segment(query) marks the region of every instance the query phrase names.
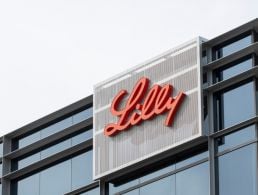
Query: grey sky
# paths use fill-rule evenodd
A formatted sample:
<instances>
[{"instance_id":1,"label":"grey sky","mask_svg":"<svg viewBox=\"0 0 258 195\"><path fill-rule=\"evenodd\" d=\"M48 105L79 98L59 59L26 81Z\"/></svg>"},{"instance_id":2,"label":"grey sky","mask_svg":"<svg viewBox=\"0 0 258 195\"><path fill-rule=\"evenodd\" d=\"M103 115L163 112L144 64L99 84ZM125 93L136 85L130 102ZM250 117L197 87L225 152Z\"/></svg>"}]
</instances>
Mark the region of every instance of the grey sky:
<instances>
[{"instance_id":1,"label":"grey sky","mask_svg":"<svg viewBox=\"0 0 258 195\"><path fill-rule=\"evenodd\" d=\"M1 88L0 97L0 136L91 94L93 85L126 69L193 38L199 35L209 39L257 17L258 0L252 0L154 0L101 0L15 0L11 1L5 0L0 0L0 84Z\"/></svg>"}]
</instances>

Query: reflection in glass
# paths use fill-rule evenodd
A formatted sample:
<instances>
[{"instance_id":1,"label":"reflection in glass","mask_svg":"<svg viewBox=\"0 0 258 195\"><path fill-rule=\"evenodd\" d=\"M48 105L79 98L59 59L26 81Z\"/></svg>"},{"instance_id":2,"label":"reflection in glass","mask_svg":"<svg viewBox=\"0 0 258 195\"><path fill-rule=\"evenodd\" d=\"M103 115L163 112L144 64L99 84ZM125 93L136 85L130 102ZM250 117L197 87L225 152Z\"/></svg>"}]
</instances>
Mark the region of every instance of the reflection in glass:
<instances>
[{"instance_id":1,"label":"reflection in glass","mask_svg":"<svg viewBox=\"0 0 258 195\"><path fill-rule=\"evenodd\" d=\"M216 82L222 81L230 78L239 74L243 73L243 72L248 70L252 68L253 64L252 64L253 62L251 58L247 60L246 60L228 67L216 70Z\"/></svg>"},{"instance_id":2,"label":"reflection in glass","mask_svg":"<svg viewBox=\"0 0 258 195\"><path fill-rule=\"evenodd\" d=\"M12 169L13 171L17 169L17 168L20 169L32 164L40 160L40 152L38 152L34 154L22 159L18 161L18 167L12 167Z\"/></svg>"},{"instance_id":3,"label":"reflection in glass","mask_svg":"<svg viewBox=\"0 0 258 195\"><path fill-rule=\"evenodd\" d=\"M175 176L173 175L168 177L167 177L149 184L144 186L140 188L140 195L155 195L159 194L170 195L175 195Z\"/></svg>"},{"instance_id":4,"label":"reflection in glass","mask_svg":"<svg viewBox=\"0 0 258 195\"><path fill-rule=\"evenodd\" d=\"M40 140L40 132L36 132L32 134L23 138L19 139L18 142L19 148L22 148L31 144L35 142Z\"/></svg>"},{"instance_id":5,"label":"reflection in glass","mask_svg":"<svg viewBox=\"0 0 258 195\"><path fill-rule=\"evenodd\" d=\"M42 139L49 136L54 134L62 130L71 126L72 126L73 122L72 124L72 117L68 117L70 118L67 118L50 126L45 128L41 130L41 139Z\"/></svg>"},{"instance_id":6,"label":"reflection in glass","mask_svg":"<svg viewBox=\"0 0 258 195\"><path fill-rule=\"evenodd\" d=\"M89 184L93 182L92 177L93 174L92 169L93 171L92 162L92 151L90 151L88 152L73 158L72 161L72 188L73 190Z\"/></svg>"},{"instance_id":7,"label":"reflection in glass","mask_svg":"<svg viewBox=\"0 0 258 195\"><path fill-rule=\"evenodd\" d=\"M43 195L43 194L48 195L62 195L70 191L71 189L71 161L66 161L64 162L59 164L45 170L40 173L40 194Z\"/></svg>"},{"instance_id":8,"label":"reflection in glass","mask_svg":"<svg viewBox=\"0 0 258 195\"><path fill-rule=\"evenodd\" d=\"M225 150L236 146L239 145L243 144L251 140L254 140L256 136L255 125L251 125L253 126L250 126L232 133L225 136L221 137L216 140L217 141L218 149L217 147L218 152L221 152Z\"/></svg>"},{"instance_id":9,"label":"reflection in glass","mask_svg":"<svg viewBox=\"0 0 258 195\"><path fill-rule=\"evenodd\" d=\"M40 195L39 188L39 174L36 174L26 178L19 181L18 181L17 185L18 185L17 195Z\"/></svg>"},{"instance_id":10,"label":"reflection in glass","mask_svg":"<svg viewBox=\"0 0 258 195\"><path fill-rule=\"evenodd\" d=\"M19 160L13 160L12 163L12 171L23 168L34 163L51 156L71 147L83 142L91 138L92 138L92 129L74 136L74 137L68 139L51 146L47 147L46 149L42 149L40 152L36 152L36 153ZM18 166L17 168L17 164L18 162Z\"/></svg>"},{"instance_id":11,"label":"reflection in glass","mask_svg":"<svg viewBox=\"0 0 258 195\"><path fill-rule=\"evenodd\" d=\"M192 194L201 195L209 195L209 169L208 162L206 162L201 164L185 170L180 172L176 174L176 195L194 195Z\"/></svg>"},{"instance_id":12,"label":"reflection in glass","mask_svg":"<svg viewBox=\"0 0 258 195\"><path fill-rule=\"evenodd\" d=\"M252 43L252 39L251 35L249 35L239 40L234 42L221 47L217 49L215 49L214 58L213 60L215 60L226 56L236 52L248 46Z\"/></svg>"},{"instance_id":13,"label":"reflection in glass","mask_svg":"<svg viewBox=\"0 0 258 195\"><path fill-rule=\"evenodd\" d=\"M255 103L254 97L255 99L254 90L254 84L253 82L249 82L238 87L220 94L216 97L215 97L217 105L217 119L221 119L218 121L220 128L218 129L221 129L229 127L251 118L254 117L255 113L255 108L254 101Z\"/></svg>"},{"instance_id":14,"label":"reflection in glass","mask_svg":"<svg viewBox=\"0 0 258 195\"><path fill-rule=\"evenodd\" d=\"M13 182L11 188L14 192L11 194L16 195L62 195L78 188L89 184L93 182L92 179L92 150L87 152L79 155L68 160L62 162L33 175L22 179L16 182ZM94 195L98 192L99 188L96 188L85 193L89 195Z\"/></svg>"},{"instance_id":15,"label":"reflection in glass","mask_svg":"<svg viewBox=\"0 0 258 195\"><path fill-rule=\"evenodd\" d=\"M223 155L218 158L218 176L219 180L218 184L219 190L219 195L244 195L242 194L251 195L256 195L257 193L256 163L257 153L256 148L256 144L253 144L237 150Z\"/></svg>"},{"instance_id":16,"label":"reflection in glass","mask_svg":"<svg viewBox=\"0 0 258 195\"><path fill-rule=\"evenodd\" d=\"M186 159L178 162L176 164L176 169L181 168L188 165L198 161L201 160L202 160L208 157L208 151L206 151L201 153L200 153Z\"/></svg>"},{"instance_id":17,"label":"reflection in glass","mask_svg":"<svg viewBox=\"0 0 258 195\"><path fill-rule=\"evenodd\" d=\"M84 110L82 111L62 120L47 127L38 131L18 140L17 141L18 146L15 148L13 149L22 148L42 139L61 131L78 123L91 117L92 117L93 108L91 107Z\"/></svg>"}]
</instances>

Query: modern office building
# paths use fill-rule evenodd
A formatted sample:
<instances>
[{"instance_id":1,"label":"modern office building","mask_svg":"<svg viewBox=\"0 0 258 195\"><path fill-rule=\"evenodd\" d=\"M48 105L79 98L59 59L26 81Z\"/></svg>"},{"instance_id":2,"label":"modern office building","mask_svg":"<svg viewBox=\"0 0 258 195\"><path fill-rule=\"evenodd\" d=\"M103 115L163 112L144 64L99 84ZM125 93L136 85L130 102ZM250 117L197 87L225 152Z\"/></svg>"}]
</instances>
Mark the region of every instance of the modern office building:
<instances>
[{"instance_id":1,"label":"modern office building","mask_svg":"<svg viewBox=\"0 0 258 195\"><path fill-rule=\"evenodd\" d=\"M257 182L258 173L257 134L258 89L257 85L258 67L258 18L210 40L199 37L170 50L148 61L98 84L94 86L94 94L40 119L3 136L0 147L1 193L5 195L163 195L258 195Z\"/></svg>"}]
</instances>

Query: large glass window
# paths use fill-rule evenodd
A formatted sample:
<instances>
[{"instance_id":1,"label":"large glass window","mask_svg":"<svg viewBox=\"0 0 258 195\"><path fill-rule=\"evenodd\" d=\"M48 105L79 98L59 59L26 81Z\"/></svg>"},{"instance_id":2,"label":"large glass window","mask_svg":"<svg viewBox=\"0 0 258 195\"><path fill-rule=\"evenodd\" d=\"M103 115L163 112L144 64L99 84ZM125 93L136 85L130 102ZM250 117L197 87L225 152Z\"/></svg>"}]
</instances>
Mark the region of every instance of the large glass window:
<instances>
[{"instance_id":1,"label":"large glass window","mask_svg":"<svg viewBox=\"0 0 258 195\"><path fill-rule=\"evenodd\" d=\"M35 153L25 157L21 159L14 159L12 162L12 171L23 168L38 161L51 156L52 155L57 154L57 153L76 145L81 143L91 138L92 138L92 129L90 129L78 134L71 138L69 138L65 140L58 143L55 143L55 145L50 146L44 149L42 147L41 151Z\"/></svg>"},{"instance_id":2,"label":"large glass window","mask_svg":"<svg viewBox=\"0 0 258 195\"><path fill-rule=\"evenodd\" d=\"M122 194L125 195L155 195L159 194L170 195L190 195L194 194L203 195L209 195L209 169L208 162L205 162L174 174L150 183L136 189Z\"/></svg>"},{"instance_id":3,"label":"large glass window","mask_svg":"<svg viewBox=\"0 0 258 195\"><path fill-rule=\"evenodd\" d=\"M208 162L203 162L207 158L208 154L207 152L202 152L181 161L174 163L156 171L143 176L139 176L138 179L135 179L123 184L119 184L119 182L109 183L109 195L119 194L128 195L155 195L159 194L174 195L190 195L194 194L203 195L209 195L209 166ZM129 189L135 186L140 186L135 189L131 190Z\"/></svg>"},{"instance_id":4,"label":"large glass window","mask_svg":"<svg viewBox=\"0 0 258 195\"><path fill-rule=\"evenodd\" d=\"M251 118L255 116L255 101L254 84L253 82L250 82L243 84L240 86L226 91L217 93L214 98L215 102L215 124L218 130L229 127Z\"/></svg>"},{"instance_id":5,"label":"large glass window","mask_svg":"<svg viewBox=\"0 0 258 195\"><path fill-rule=\"evenodd\" d=\"M223 155L218 157L218 172L217 170L218 184L217 182L218 187L219 195L244 195L242 194L251 195L257 195L257 180L256 176L257 172L257 161L256 163L257 155L257 147L256 143L251 145L247 146L234 151Z\"/></svg>"},{"instance_id":6,"label":"large glass window","mask_svg":"<svg viewBox=\"0 0 258 195\"><path fill-rule=\"evenodd\" d=\"M93 182L92 177L92 150L87 152L46 169L39 172L33 175L12 183L12 194L15 195L62 195L71 191L89 184ZM89 195L95 195L94 193L98 189L94 189L91 193L90 191L85 194Z\"/></svg>"},{"instance_id":7,"label":"large glass window","mask_svg":"<svg viewBox=\"0 0 258 195\"><path fill-rule=\"evenodd\" d=\"M213 60L215 60L226 56L236 52L248 46L252 43L252 37L251 35L247 35L249 36L242 37L239 39L233 42L220 46L214 47L213 50Z\"/></svg>"},{"instance_id":8,"label":"large glass window","mask_svg":"<svg viewBox=\"0 0 258 195\"><path fill-rule=\"evenodd\" d=\"M70 117L64 119L45 128L31 134L27 136L14 141L13 148L14 150L20 148L22 148L42 139L49 136L54 134L62 130L85 120L91 117L92 117L92 107L89 108L78 113Z\"/></svg>"},{"instance_id":9,"label":"large glass window","mask_svg":"<svg viewBox=\"0 0 258 195\"><path fill-rule=\"evenodd\" d=\"M216 70L214 72L214 77L215 75L214 82L217 82L225 80L242 73L243 72L248 70L252 68L253 64L252 58L250 57L246 58L237 62L232 63Z\"/></svg>"},{"instance_id":10,"label":"large glass window","mask_svg":"<svg viewBox=\"0 0 258 195\"><path fill-rule=\"evenodd\" d=\"M187 169L176 174L176 195L194 195L192 194L201 195L209 195L209 169L208 162L206 162L188 169Z\"/></svg>"},{"instance_id":11,"label":"large glass window","mask_svg":"<svg viewBox=\"0 0 258 195\"><path fill-rule=\"evenodd\" d=\"M249 142L250 141L255 140L256 136L256 130L255 125L252 125L237 131L229 134L225 136L220 137L216 139L217 147L216 147L218 152L221 152L241 145Z\"/></svg>"}]
</instances>

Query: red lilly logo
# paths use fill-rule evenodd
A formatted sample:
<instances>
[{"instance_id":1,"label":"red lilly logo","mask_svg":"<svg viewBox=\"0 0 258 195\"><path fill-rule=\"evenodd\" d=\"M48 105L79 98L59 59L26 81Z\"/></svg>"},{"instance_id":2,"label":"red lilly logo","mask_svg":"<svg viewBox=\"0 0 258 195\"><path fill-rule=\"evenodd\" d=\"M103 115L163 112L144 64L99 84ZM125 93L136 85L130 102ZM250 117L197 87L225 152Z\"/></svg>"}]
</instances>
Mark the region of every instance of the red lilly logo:
<instances>
[{"instance_id":1,"label":"red lilly logo","mask_svg":"<svg viewBox=\"0 0 258 195\"><path fill-rule=\"evenodd\" d=\"M156 84L152 86L150 90L148 91L149 84L150 82L148 78L142 77L137 83L131 93L126 103L124 108L119 109L119 105L128 93L126 90L122 90L117 94L112 103L110 110L113 115L119 118L117 123L111 123L105 126L104 133L107 136L113 136L122 131L126 130L132 126L140 124L142 121L151 119L157 115L163 114L166 112L168 113L165 122L165 126L171 126L176 113L183 101L186 95L182 91L175 97L170 97L173 92L173 86L168 84L161 86Z\"/></svg>"}]
</instances>

